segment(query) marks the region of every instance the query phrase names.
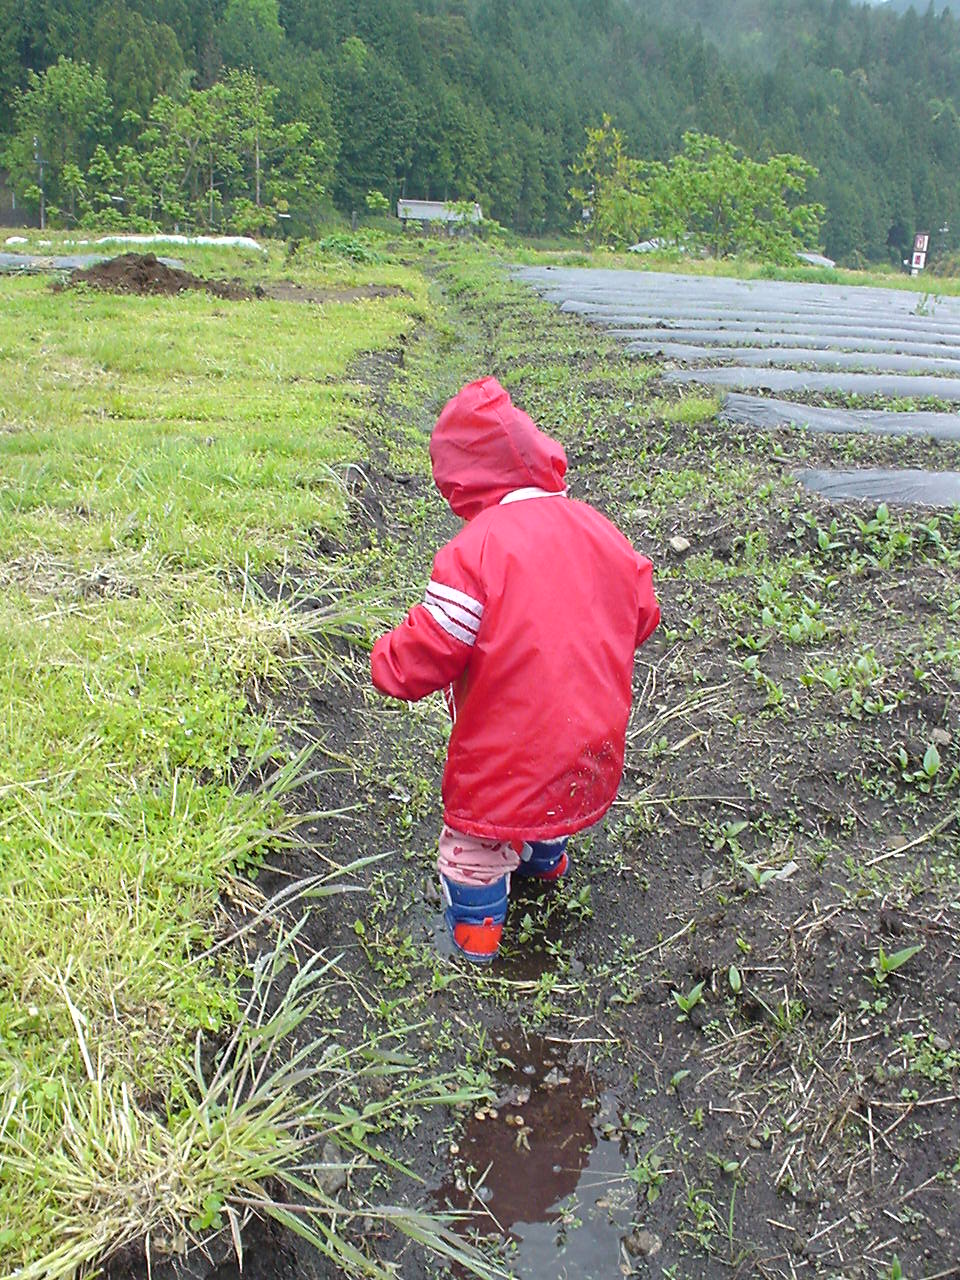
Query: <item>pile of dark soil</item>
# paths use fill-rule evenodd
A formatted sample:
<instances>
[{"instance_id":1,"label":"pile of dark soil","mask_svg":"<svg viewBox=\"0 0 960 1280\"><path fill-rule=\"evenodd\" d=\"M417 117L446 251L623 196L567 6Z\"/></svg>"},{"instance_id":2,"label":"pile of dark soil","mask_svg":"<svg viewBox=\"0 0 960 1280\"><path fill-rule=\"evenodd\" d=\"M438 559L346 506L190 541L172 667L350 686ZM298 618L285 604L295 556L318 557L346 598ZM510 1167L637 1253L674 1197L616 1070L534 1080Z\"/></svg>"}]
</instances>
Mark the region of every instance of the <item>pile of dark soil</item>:
<instances>
[{"instance_id":1,"label":"pile of dark soil","mask_svg":"<svg viewBox=\"0 0 960 1280\"><path fill-rule=\"evenodd\" d=\"M287 281L264 285L256 284L251 291L237 282L202 279L185 270L165 264L152 253L145 254L127 253L85 269L74 269L65 285L56 285L55 290L82 284L108 292L144 296L175 296L187 290L201 290L219 298L231 300L262 299L320 304L327 302L345 302L392 297L405 292L396 286L366 285L351 287L309 287Z\"/></svg>"},{"instance_id":2,"label":"pile of dark soil","mask_svg":"<svg viewBox=\"0 0 960 1280\"><path fill-rule=\"evenodd\" d=\"M165 265L152 253L145 254L127 253L85 269L72 271L66 287L82 284L108 292L146 296L175 296L187 290L203 290L221 299L242 300L252 298L251 292L239 284L221 281L205 280L181 269Z\"/></svg>"}]
</instances>

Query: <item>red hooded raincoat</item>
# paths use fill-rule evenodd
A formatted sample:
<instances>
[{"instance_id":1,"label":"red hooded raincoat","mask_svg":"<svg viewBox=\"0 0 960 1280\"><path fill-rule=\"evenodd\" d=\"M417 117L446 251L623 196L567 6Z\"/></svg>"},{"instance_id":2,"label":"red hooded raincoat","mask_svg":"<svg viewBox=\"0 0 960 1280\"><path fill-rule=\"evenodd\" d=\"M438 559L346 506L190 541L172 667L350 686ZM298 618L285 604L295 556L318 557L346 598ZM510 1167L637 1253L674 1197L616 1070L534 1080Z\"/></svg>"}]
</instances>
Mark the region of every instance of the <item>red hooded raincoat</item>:
<instances>
[{"instance_id":1,"label":"red hooded raincoat","mask_svg":"<svg viewBox=\"0 0 960 1280\"><path fill-rule=\"evenodd\" d=\"M411 702L445 688L453 724L442 788L445 822L458 831L499 840L546 840L575 832L596 822L612 804L622 773L635 649L653 632L661 617L652 586L652 566L608 520L590 506L565 497L566 458L561 445L538 430L494 378L486 378L465 387L442 411L429 447L436 484L454 511L468 522L461 532L437 553L423 603L414 607L400 626L377 641L372 657L372 679L380 691Z\"/></svg>"}]
</instances>

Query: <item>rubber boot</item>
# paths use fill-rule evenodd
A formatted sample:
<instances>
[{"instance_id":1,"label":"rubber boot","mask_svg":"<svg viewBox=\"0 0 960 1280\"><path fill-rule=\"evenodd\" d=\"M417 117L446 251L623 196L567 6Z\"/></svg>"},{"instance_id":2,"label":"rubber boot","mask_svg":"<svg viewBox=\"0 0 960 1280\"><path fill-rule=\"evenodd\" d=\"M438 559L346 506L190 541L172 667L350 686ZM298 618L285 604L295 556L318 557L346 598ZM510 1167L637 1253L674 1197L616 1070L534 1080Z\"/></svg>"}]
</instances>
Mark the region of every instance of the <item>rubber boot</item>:
<instances>
[{"instance_id":1,"label":"rubber boot","mask_svg":"<svg viewBox=\"0 0 960 1280\"><path fill-rule=\"evenodd\" d=\"M498 953L504 922L506 918L510 876L506 874L489 885L467 885L455 882L441 874L441 889L446 906L445 919L455 946L470 961L480 964L489 964Z\"/></svg>"},{"instance_id":2,"label":"rubber boot","mask_svg":"<svg viewBox=\"0 0 960 1280\"><path fill-rule=\"evenodd\" d=\"M566 850L568 841L567 836L553 841L525 843L521 855L521 861L514 874L520 877L548 882L555 882L565 875L569 866L569 859Z\"/></svg>"}]
</instances>

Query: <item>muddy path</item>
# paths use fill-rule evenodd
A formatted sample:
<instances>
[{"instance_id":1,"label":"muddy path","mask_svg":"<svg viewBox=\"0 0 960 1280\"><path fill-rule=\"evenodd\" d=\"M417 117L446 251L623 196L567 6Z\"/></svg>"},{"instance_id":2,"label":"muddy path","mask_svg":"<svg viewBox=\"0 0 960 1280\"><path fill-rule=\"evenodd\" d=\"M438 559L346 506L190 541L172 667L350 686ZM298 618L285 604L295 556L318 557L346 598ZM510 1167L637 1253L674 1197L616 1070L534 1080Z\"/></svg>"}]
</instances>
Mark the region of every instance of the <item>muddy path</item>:
<instances>
[{"instance_id":1,"label":"muddy path","mask_svg":"<svg viewBox=\"0 0 960 1280\"><path fill-rule=\"evenodd\" d=\"M792 473L849 455L874 467L924 465L927 442L817 437L737 427L657 381L657 370L576 317L564 316L478 256L437 275L434 322L406 347L356 368L371 405L353 524L342 545L324 544L303 585L305 607L325 597L324 559L336 555L399 616L423 591L433 550L456 528L428 482L425 439L441 402L468 378L491 372L569 450L573 493L599 505L654 559L665 624L638 656L625 782L608 820L571 843L572 872L558 889L513 898L501 960L485 975L452 960L444 940L432 865L446 724L440 705L400 706L378 700L366 686L366 649L346 643L283 689L250 691L282 727L285 748L316 744L320 774L298 798L308 818L302 846L260 871L256 885L266 896L334 862L385 854L364 873L364 894L311 904L299 946L336 957L340 975L318 1017L359 1043L392 1032L414 1072L454 1068L485 1097L467 1106L412 1112L376 1140L423 1181L358 1169L339 1194L351 1208L384 1199L471 1212L462 1229L517 1277L889 1276L896 1255L908 1276L960 1275L960 983L960 834L958 814L960 648L960 521L911 510L880 520L871 506L838 506L798 488ZM323 1277L333 1274L293 1240L250 1225L243 1275ZM361 1217L351 1229L356 1244L409 1280L444 1274L442 1266ZM235 1275L227 1241L218 1252L168 1272L210 1279ZM942 445L940 467L960 470L960 447Z\"/></svg>"}]
</instances>

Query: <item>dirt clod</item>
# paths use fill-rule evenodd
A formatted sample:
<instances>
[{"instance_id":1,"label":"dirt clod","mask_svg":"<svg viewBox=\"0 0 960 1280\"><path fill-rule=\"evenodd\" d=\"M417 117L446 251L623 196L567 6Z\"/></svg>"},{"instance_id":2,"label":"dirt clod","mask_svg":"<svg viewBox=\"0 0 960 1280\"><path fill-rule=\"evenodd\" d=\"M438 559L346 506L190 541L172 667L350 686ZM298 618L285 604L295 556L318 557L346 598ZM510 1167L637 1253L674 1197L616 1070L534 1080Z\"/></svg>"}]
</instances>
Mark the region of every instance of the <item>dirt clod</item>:
<instances>
[{"instance_id":1,"label":"dirt clod","mask_svg":"<svg viewBox=\"0 0 960 1280\"><path fill-rule=\"evenodd\" d=\"M322 1160L323 1165L317 1175L317 1182L322 1191L328 1195L333 1195L347 1185L347 1174L343 1155L333 1142L327 1141L323 1147Z\"/></svg>"},{"instance_id":2,"label":"dirt clod","mask_svg":"<svg viewBox=\"0 0 960 1280\"><path fill-rule=\"evenodd\" d=\"M660 1237L651 1231L644 1230L631 1233L624 1241L624 1246L630 1255L642 1257L654 1257L662 1248L662 1241Z\"/></svg>"}]
</instances>

